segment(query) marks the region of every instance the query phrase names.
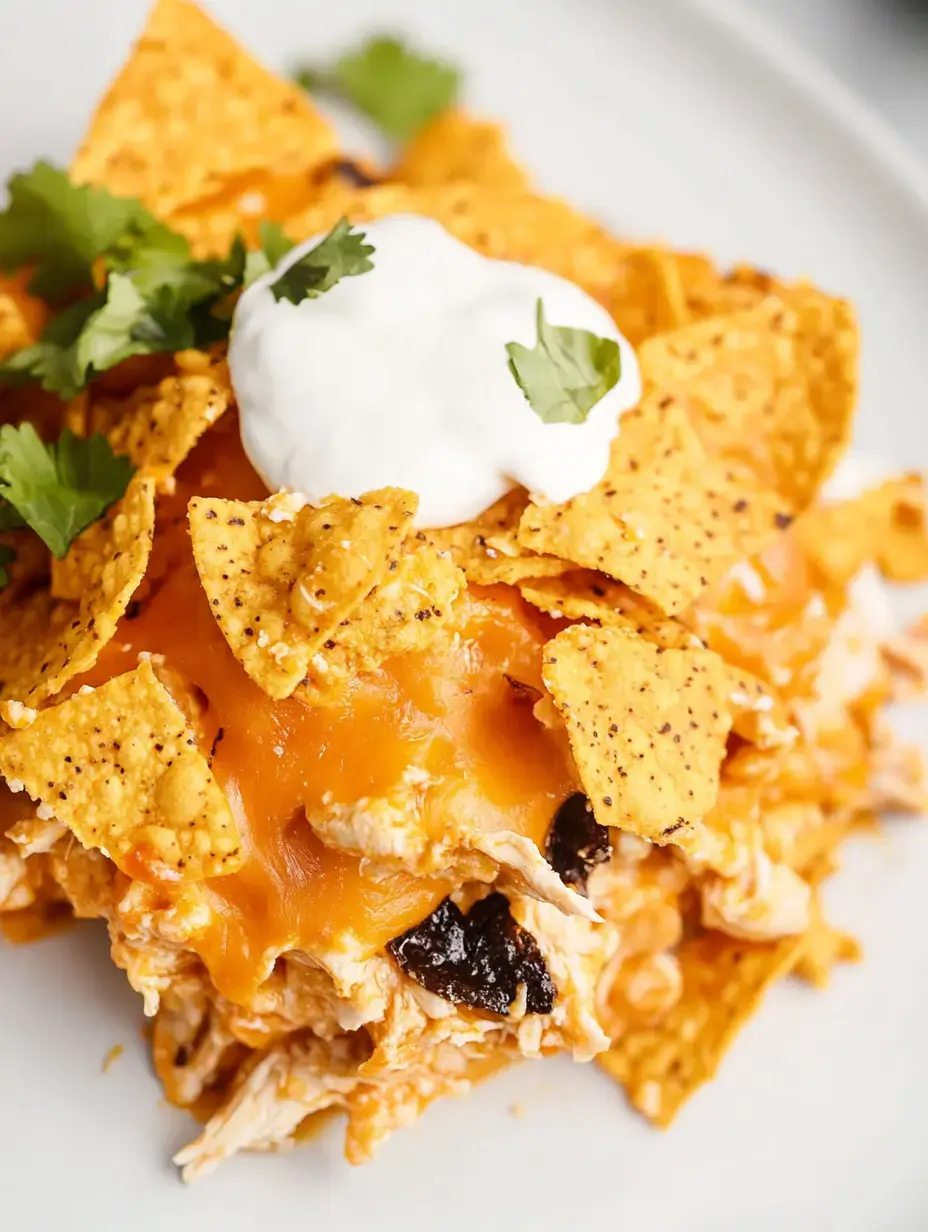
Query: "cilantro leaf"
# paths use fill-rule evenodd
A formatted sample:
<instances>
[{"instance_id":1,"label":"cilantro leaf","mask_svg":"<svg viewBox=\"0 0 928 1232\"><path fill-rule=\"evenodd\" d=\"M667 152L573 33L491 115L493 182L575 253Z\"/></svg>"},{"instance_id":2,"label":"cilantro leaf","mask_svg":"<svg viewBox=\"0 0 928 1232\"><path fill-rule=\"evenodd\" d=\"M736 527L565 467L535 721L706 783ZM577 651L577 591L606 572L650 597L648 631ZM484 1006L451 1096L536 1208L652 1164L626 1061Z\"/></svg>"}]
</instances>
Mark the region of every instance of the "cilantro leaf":
<instances>
[{"instance_id":1,"label":"cilantro leaf","mask_svg":"<svg viewBox=\"0 0 928 1232\"><path fill-rule=\"evenodd\" d=\"M532 409L544 423L584 423L592 409L618 382L620 375L620 349L615 339L601 338L590 332L569 327L554 326L545 321L542 299L538 298L536 312L538 340L533 349L516 342L506 344L510 370Z\"/></svg>"},{"instance_id":2,"label":"cilantro leaf","mask_svg":"<svg viewBox=\"0 0 928 1232\"><path fill-rule=\"evenodd\" d=\"M16 558L16 553L14 549L9 546L4 544L0 544L0 589L6 586L10 580L9 574L6 567L13 563Z\"/></svg>"},{"instance_id":3,"label":"cilantro leaf","mask_svg":"<svg viewBox=\"0 0 928 1232\"><path fill-rule=\"evenodd\" d=\"M279 225L269 221L262 221L259 226L259 234L260 250L248 253L245 259L244 284L246 288L259 278L270 272L293 247L293 243L288 239Z\"/></svg>"},{"instance_id":4,"label":"cilantro leaf","mask_svg":"<svg viewBox=\"0 0 928 1232\"><path fill-rule=\"evenodd\" d=\"M373 269L373 264L369 259L374 251L372 246L364 243L365 233L354 230L348 220L343 217L317 245L282 273L270 288L277 301L285 299L296 305L308 298L316 298L333 287L344 277L360 275Z\"/></svg>"},{"instance_id":5,"label":"cilantro leaf","mask_svg":"<svg viewBox=\"0 0 928 1232\"><path fill-rule=\"evenodd\" d=\"M343 55L329 72L317 72L310 68L302 68L296 73L295 80L309 91L321 89L342 95L372 120L389 136L401 141L407 140L440 112L454 103L460 87L460 75L453 66L438 59L422 56L393 37L380 35L355 51Z\"/></svg>"},{"instance_id":6,"label":"cilantro leaf","mask_svg":"<svg viewBox=\"0 0 928 1232\"><path fill-rule=\"evenodd\" d=\"M55 305L77 291L93 289L93 262L111 253L124 265L140 263L142 253L152 246L163 252L168 247L177 254L187 241L171 232L135 200L115 197L104 189L72 184L66 172L40 160L30 171L14 175L9 182L9 205L0 215L0 269L11 272L34 260L35 268L28 290Z\"/></svg>"},{"instance_id":7,"label":"cilantro leaf","mask_svg":"<svg viewBox=\"0 0 928 1232\"><path fill-rule=\"evenodd\" d=\"M105 437L99 434L87 439L78 437L68 429L63 430L57 443L46 445L29 423L16 427L7 424L0 427L0 495L42 539L57 558L64 557L73 539L124 494L135 468L127 456L115 454Z\"/></svg>"}]
</instances>

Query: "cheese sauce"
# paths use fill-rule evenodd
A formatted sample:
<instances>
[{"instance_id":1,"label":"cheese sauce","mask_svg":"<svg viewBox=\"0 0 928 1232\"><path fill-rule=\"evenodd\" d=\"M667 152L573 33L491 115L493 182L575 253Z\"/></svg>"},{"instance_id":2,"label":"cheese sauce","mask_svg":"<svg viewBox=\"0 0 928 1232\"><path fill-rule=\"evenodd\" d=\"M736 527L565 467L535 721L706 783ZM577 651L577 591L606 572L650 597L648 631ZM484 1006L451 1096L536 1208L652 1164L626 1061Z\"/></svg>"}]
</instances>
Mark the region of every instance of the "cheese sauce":
<instances>
[{"instance_id":1,"label":"cheese sauce","mask_svg":"<svg viewBox=\"0 0 928 1232\"><path fill-rule=\"evenodd\" d=\"M220 993L246 1002L277 952L288 949L331 950L348 938L359 954L370 954L433 910L449 890L449 883L400 873L376 878L366 875L358 859L327 847L314 835L305 814L330 799L343 804L387 793L410 764L425 766L433 781L424 799L425 823L438 835L452 793L465 792L474 823L489 829L512 829L542 844L559 803L577 788L574 769L563 737L537 723L530 702L506 680L507 675L540 689L541 647L559 627L506 588L470 591L458 601L455 625L441 631L427 648L394 658L380 670L360 676L331 707L312 708L296 700L272 701L246 674L231 653L211 613L194 566L186 521L186 504L193 494L260 500L267 491L242 454L233 415L206 436L178 473L177 493L160 501L154 552L146 583L93 670L73 684L96 684L136 666L140 651L165 656L157 668L193 719L199 742L228 798L240 827L245 860L239 872L208 883L213 922L194 942Z\"/></svg>"},{"instance_id":2,"label":"cheese sauce","mask_svg":"<svg viewBox=\"0 0 928 1232\"><path fill-rule=\"evenodd\" d=\"M269 287L282 273L320 241L319 235L292 249L274 271L243 292L235 312L229 354L245 452L270 489L290 488L316 501L333 493L355 497L382 486L400 486L420 495L417 525L438 528L473 519L513 486L522 485L540 499L559 503L593 487L604 475L621 414L636 405L642 392L637 359L606 310L573 283L541 269L484 257L452 237L435 220L401 214L360 225L374 251L372 272L345 278L321 296L297 304L275 299ZM620 343L621 378L596 405L582 424L543 422L531 407L508 367L507 342L536 346L536 305L540 297L548 323L585 330Z\"/></svg>"}]
</instances>

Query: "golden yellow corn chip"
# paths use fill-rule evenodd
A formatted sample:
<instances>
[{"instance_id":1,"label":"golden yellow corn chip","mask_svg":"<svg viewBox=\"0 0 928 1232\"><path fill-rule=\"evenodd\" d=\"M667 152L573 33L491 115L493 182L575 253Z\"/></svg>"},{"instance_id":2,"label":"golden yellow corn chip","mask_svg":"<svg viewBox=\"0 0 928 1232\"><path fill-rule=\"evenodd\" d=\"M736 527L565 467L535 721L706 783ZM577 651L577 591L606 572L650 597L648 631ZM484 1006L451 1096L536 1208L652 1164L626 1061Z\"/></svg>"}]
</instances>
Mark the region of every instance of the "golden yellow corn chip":
<instances>
[{"instance_id":1,"label":"golden yellow corn chip","mask_svg":"<svg viewBox=\"0 0 928 1232\"><path fill-rule=\"evenodd\" d=\"M218 420L234 401L226 357L192 350L178 353L174 358L176 371L155 385L141 386L125 399L101 399L91 405L88 425L90 432L103 431L116 452L128 454L141 473L154 477L160 488L171 490L171 477L205 431Z\"/></svg>"},{"instance_id":2,"label":"golden yellow corn chip","mask_svg":"<svg viewBox=\"0 0 928 1232\"><path fill-rule=\"evenodd\" d=\"M456 181L466 181L494 189L521 189L526 185L527 175L509 155L506 131L496 123L477 120L460 110L449 110L442 113L422 129L405 148L391 173L391 178L409 185L422 186L441 185Z\"/></svg>"},{"instance_id":3,"label":"golden yellow corn chip","mask_svg":"<svg viewBox=\"0 0 928 1232\"><path fill-rule=\"evenodd\" d=\"M304 681L297 691L297 697L321 704L358 672L373 670L388 658L426 645L450 615L453 602L466 582L464 576L450 558L426 547L399 558L395 570L387 572L383 579L354 611L340 622L324 645L321 654L313 655Z\"/></svg>"},{"instance_id":4,"label":"golden yellow corn chip","mask_svg":"<svg viewBox=\"0 0 928 1232\"><path fill-rule=\"evenodd\" d=\"M270 697L289 697L306 676L311 664L324 671L323 651L336 649L334 638L341 625L396 563L400 546L408 533L417 504L416 496L396 488L367 493L361 500L334 498L319 509L308 506L295 510L289 496L254 503L196 498L189 503L189 519L197 569L223 635L246 671Z\"/></svg>"},{"instance_id":5,"label":"golden yellow corn chip","mask_svg":"<svg viewBox=\"0 0 928 1232\"><path fill-rule=\"evenodd\" d=\"M566 726L579 775L598 822L632 832L659 844L673 843L714 862L713 838L702 823L718 796L720 769L731 724L724 663L717 655L702 649L662 649L623 628L574 625L558 634L543 650L543 679Z\"/></svg>"},{"instance_id":6,"label":"golden yellow corn chip","mask_svg":"<svg viewBox=\"0 0 928 1232\"><path fill-rule=\"evenodd\" d=\"M449 555L465 573L469 582L484 585L499 583L516 584L521 578L548 576L562 572L571 567L567 563L552 557L541 556L523 547L518 540L518 529L522 515L528 503L527 494L521 489L514 489L473 520L456 526L416 532L417 540Z\"/></svg>"},{"instance_id":7,"label":"golden yellow corn chip","mask_svg":"<svg viewBox=\"0 0 928 1232\"><path fill-rule=\"evenodd\" d=\"M76 545L75 563L64 585L72 594L78 577L81 581L79 602L55 602L45 589L13 603L4 619L4 635L0 642L0 714L9 722L11 702L33 706L60 691L69 680L90 668L115 631L116 626L146 570L151 548L154 520L154 486L152 480L137 476L131 483L124 497L98 526L91 527Z\"/></svg>"},{"instance_id":8,"label":"golden yellow corn chip","mask_svg":"<svg viewBox=\"0 0 928 1232\"><path fill-rule=\"evenodd\" d=\"M772 277L752 267L740 266L722 273L711 259L700 254L678 252L672 254L681 293L691 321L744 312L756 307L769 294L779 294L784 285Z\"/></svg>"},{"instance_id":9,"label":"golden yellow corn chip","mask_svg":"<svg viewBox=\"0 0 928 1232\"><path fill-rule=\"evenodd\" d=\"M595 621L603 625L619 625L639 633L645 639L665 648L688 648L701 645L698 638L682 625L664 616L659 609L623 584L593 570L573 569L558 576L534 577L518 582L518 588L526 600L554 617Z\"/></svg>"},{"instance_id":10,"label":"golden yellow corn chip","mask_svg":"<svg viewBox=\"0 0 928 1232\"><path fill-rule=\"evenodd\" d=\"M756 484L730 466L709 457L690 424L683 406L672 396L652 392L637 411L624 415L605 478L594 488L562 505L529 505L520 523L519 540L526 548L607 573L626 584L671 615L681 611L738 559L753 553L790 521L775 497L756 490Z\"/></svg>"},{"instance_id":11,"label":"golden yellow corn chip","mask_svg":"<svg viewBox=\"0 0 928 1232\"><path fill-rule=\"evenodd\" d=\"M240 862L237 828L232 813L181 712L155 676L150 663L144 662L134 671L40 713L31 726L0 738L0 771L8 780L21 780L30 796L54 811L56 818L68 826L84 847L101 849L128 875L143 880L196 881L234 871Z\"/></svg>"},{"instance_id":12,"label":"golden yellow corn chip","mask_svg":"<svg viewBox=\"0 0 928 1232\"><path fill-rule=\"evenodd\" d=\"M184 0L158 0L138 43L99 108L71 169L74 180L104 186L118 196L139 198L155 215L166 219L173 211L237 185L243 192L248 186L247 177L257 172L285 175L304 173L337 151L334 134L302 89L261 67L197 6Z\"/></svg>"},{"instance_id":13,"label":"golden yellow corn chip","mask_svg":"<svg viewBox=\"0 0 928 1232\"><path fill-rule=\"evenodd\" d=\"M690 317L681 292L673 261L673 254L660 247L629 248L612 288L603 301L625 336L637 347L651 337L679 329L689 323Z\"/></svg>"},{"instance_id":14,"label":"golden yellow corn chip","mask_svg":"<svg viewBox=\"0 0 928 1232\"><path fill-rule=\"evenodd\" d=\"M658 1025L630 1028L598 1062L625 1087L632 1104L658 1126L666 1128L689 1096L715 1074L722 1057L734 1040L739 1029L757 1010L767 989L792 968L803 939L789 938L772 944L750 944L713 932L685 941L678 952L683 978L683 996Z\"/></svg>"},{"instance_id":15,"label":"golden yellow corn chip","mask_svg":"<svg viewBox=\"0 0 928 1232\"><path fill-rule=\"evenodd\" d=\"M843 306L813 291L791 293L789 304L770 296L753 309L727 317L709 319L649 340L640 348L639 357L646 382L655 388L674 391L685 399L694 424L710 454L733 458L751 467L762 485L775 488L798 510L810 502L843 445L856 397L856 335L851 317L841 325L836 320Z\"/></svg>"}]
</instances>

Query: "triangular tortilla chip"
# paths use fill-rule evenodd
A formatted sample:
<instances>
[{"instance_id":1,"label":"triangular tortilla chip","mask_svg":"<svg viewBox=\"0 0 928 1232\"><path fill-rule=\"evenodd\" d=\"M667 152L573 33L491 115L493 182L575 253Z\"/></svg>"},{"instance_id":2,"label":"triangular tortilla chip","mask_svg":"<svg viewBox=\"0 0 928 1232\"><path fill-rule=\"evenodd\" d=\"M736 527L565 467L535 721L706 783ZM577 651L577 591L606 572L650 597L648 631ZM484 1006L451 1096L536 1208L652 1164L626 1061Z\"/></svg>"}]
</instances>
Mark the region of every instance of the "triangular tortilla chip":
<instances>
[{"instance_id":1,"label":"triangular tortilla chip","mask_svg":"<svg viewBox=\"0 0 928 1232\"><path fill-rule=\"evenodd\" d=\"M297 176L336 152L335 136L302 89L260 66L200 8L186 0L158 0L135 48L98 109L71 169L77 182L103 185L118 196L139 198L157 217L168 218L174 210L235 186L243 193L249 188L248 177L257 172Z\"/></svg>"},{"instance_id":2,"label":"triangular tortilla chip","mask_svg":"<svg viewBox=\"0 0 928 1232\"><path fill-rule=\"evenodd\" d=\"M189 503L189 518L196 566L218 624L231 648L252 679L272 698L288 697L307 676L312 661L334 640L340 627L394 566L418 504L416 496L398 489L383 489L356 499L334 498L319 509L307 505L295 511L288 496L255 503L196 498Z\"/></svg>"},{"instance_id":3,"label":"triangular tortilla chip","mask_svg":"<svg viewBox=\"0 0 928 1232\"><path fill-rule=\"evenodd\" d=\"M30 796L48 807L68 826L84 847L101 849L130 877L150 881L196 881L234 871L240 862L237 828L229 806L197 745L185 718L156 677L149 662L144 662L134 671L40 713L30 727L0 737L0 774L23 783Z\"/></svg>"},{"instance_id":4,"label":"triangular tortilla chip","mask_svg":"<svg viewBox=\"0 0 928 1232\"><path fill-rule=\"evenodd\" d=\"M776 489L795 510L807 506L832 467L838 450L843 447L856 398L856 331L848 307L813 291L793 292L788 303L772 295L750 310L728 317L714 318L650 339L640 348L639 357L646 385L684 396L694 425L710 454L734 459L753 469L759 483Z\"/></svg>"},{"instance_id":5,"label":"triangular tortilla chip","mask_svg":"<svg viewBox=\"0 0 928 1232\"><path fill-rule=\"evenodd\" d=\"M706 455L683 406L673 395L651 393L637 410L623 416L606 475L593 489L561 505L529 505L520 524L519 541L527 548L603 572L625 583L670 615L682 611L739 559L756 551L791 521L776 498L759 491L753 478Z\"/></svg>"},{"instance_id":6,"label":"triangular tortilla chip","mask_svg":"<svg viewBox=\"0 0 928 1232\"><path fill-rule=\"evenodd\" d=\"M74 578L67 578L66 587L80 590L79 602L55 602L45 589L11 605L0 644L0 714L7 718L10 704L16 702L32 706L60 691L69 680L90 668L113 635L131 597L145 574L151 549L154 521L154 483L149 479L136 476L123 498L100 523L90 527L73 547L76 561Z\"/></svg>"},{"instance_id":7,"label":"triangular tortilla chip","mask_svg":"<svg viewBox=\"0 0 928 1232\"><path fill-rule=\"evenodd\" d=\"M683 979L683 992L679 1001L658 1025L629 1028L609 1051L597 1058L602 1067L624 1085L634 1106L657 1125L667 1127L688 1097L715 1074L719 1064L743 1024L756 1012L768 987L790 970L801 948L802 938L788 938L772 944L752 944L731 939L720 933L708 933L684 942L678 953Z\"/></svg>"},{"instance_id":8,"label":"triangular tortilla chip","mask_svg":"<svg viewBox=\"0 0 928 1232\"><path fill-rule=\"evenodd\" d=\"M673 843L714 863L717 837L702 822L718 797L720 770L731 725L725 664L716 654L702 649L664 650L623 628L570 626L544 647L543 679L566 726L580 778L598 823L629 831L658 844Z\"/></svg>"}]
</instances>

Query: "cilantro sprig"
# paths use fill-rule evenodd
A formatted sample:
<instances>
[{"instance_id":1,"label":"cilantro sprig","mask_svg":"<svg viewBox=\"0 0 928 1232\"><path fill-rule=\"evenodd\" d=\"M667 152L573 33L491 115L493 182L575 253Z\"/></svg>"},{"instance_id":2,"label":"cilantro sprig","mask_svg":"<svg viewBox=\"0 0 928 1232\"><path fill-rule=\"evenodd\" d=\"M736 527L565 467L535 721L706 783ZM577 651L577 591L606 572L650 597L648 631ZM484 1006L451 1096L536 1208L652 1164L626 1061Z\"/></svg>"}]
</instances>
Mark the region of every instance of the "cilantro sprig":
<instances>
[{"instance_id":1,"label":"cilantro sprig","mask_svg":"<svg viewBox=\"0 0 928 1232\"><path fill-rule=\"evenodd\" d=\"M32 528L58 559L63 557L74 539L123 495L135 471L128 456L115 454L106 438L99 434L86 439L77 436L66 427L56 443L43 443L32 424L26 423L18 427L7 424L0 427L0 529ZM0 566L12 563L12 549L5 548Z\"/></svg>"},{"instance_id":2,"label":"cilantro sprig","mask_svg":"<svg viewBox=\"0 0 928 1232\"><path fill-rule=\"evenodd\" d=\"M343 217L319 243L290 266L271 284L270 289L277 301L285 299L294 304L299 304L305 299L318 297L336 285L342 278L359 275L374 269L370 257L374 251L373 247L365 242L365 233L354 230L348 220Z\"/></svg>"},{"instance_id":3,"label":"cilantro sprig","mask_svg":"<svg viewBox=\"0 0 928 1232\"><path fill-rule=\"evenodd\" d=\"M8 181L9 204L0 217L0 268L9 273L31 262L35 264L28 290L55 306L76 293L94 289L94 265L99 259L110 260L115 268L126 268L157 252L160 262L189 260L189 249L184 238L163 225L136 200L115 197L105 189L72 184L66 172L40 160L30 171L16 174Z\"/></svg>"},{"instance_id":4,"label":"cilantro sprig","mask_svg":"<svg viewBox=\"0 0 928 1232\"><path fill-rule=\"evenodd\" d=\"M532 349L513 341L506 345L510 371L533 410L543 422L583 424L592 409L618 382L621 372L619 344L613 339L600 337L590 332L570 327L552 325L545 320L543 302L539 297L536 308L537 342Z\"/></svg>"},{"instance_id":5,"label":"cilantro sprig","mask_svg":"<svg viewBox=\"0 0 928 1232\"><path fill-rule=\"evenodd\" d=\"M196 261L185 238L154 218L139 202L115 197L105 190L72 184L65 172L41 162L10 180L10 204L0 215L0 269L11 271L31 265L30 290L61 310L51 319L40 340L0 361L0 386L37 382L47 391L69 400L98 375L133 356L206 346L228 337L236 293L275 267L292 245L277 224L263 222L259 230L260 250L249 253L237 236L225 257ZM274 293L293 302L324 292L341 278L369 270L370 247L346 224L339 223L326 239L285 273Z\"/></svg>"},{"instance_id":6,"label":"cilantro sprig","mask_svg":"<svg viewBox=\"0 0 928 1232\"><path fill-rule=\"evenodd\" d=\"M366 115L390 137L400 141L408 140L435 116L455 102L460 88L460 74L452 65L439 59L423 56L394 37L378 36L359 48L343 55L328 69L301 68L295 75L295 81L311 92L321 91L343 97Z\"/></svg>"}]
</instances>

